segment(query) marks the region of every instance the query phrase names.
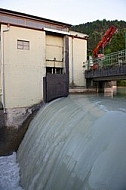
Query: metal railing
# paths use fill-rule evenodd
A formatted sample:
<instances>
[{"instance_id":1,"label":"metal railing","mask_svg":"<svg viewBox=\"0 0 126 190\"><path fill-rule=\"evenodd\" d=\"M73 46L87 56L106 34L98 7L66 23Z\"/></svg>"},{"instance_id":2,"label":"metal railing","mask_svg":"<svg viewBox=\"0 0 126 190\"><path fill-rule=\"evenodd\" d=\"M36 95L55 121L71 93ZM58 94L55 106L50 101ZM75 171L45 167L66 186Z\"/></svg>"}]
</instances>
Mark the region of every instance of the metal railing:
<instances>
[{"instance_id":1,"label":"metal railing","mask_svg":"<svg viewBox=\"0 0 126 190\"><path fill-rule=\"evenodd\" d=\"M126 49L124 50L112 53L107 55L103 55L102 57L93 59L89 63L87 71L86 69L85 72L85 77L86 79L91 78L95 78L110 77L114 77L119 78L120 76L124 78L126 78ZM94 66L96 67L93 67Z\"/></svg>"},{"instance_id":2,"label":"metal railing","mask_svg":"<svg viewBox=\"0 0 126 190\"><path fill-rule=\"evenodd\" d=\"M123 50L109 54L101 56L101 57L93 59L93 63L96 64L98 64L98 68L108 67L113 66L118 66L126 64L126 49L124 50ZM89 64L90 66L90 63Z\"/></svg>"}]
</instances>

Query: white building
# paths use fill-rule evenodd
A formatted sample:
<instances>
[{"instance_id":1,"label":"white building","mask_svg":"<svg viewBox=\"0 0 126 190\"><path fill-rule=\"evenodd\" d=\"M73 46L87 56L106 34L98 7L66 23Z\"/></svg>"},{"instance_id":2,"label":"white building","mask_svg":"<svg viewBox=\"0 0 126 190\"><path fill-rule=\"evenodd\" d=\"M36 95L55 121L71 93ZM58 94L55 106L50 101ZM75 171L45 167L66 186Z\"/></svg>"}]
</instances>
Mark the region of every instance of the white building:
<instances>
[{"instance_id":1,"label":"white building","mask_svg":"<svg viewBox=\"0 0 126 190\"><path fill-rule=\"evenodd\" d=\"M26 119L31 112L31 108L40 103L44 100L44 93L47 93L43 82L48 73L53 74L66 74L69 78L68 84L74 86L85 86L83 62L86 62L87 56L87 35L70 31L71 25L64 23L43 18L26 14L8 10L0 9L0 53L0 95L4 113L6 113L7 118L6 122L6 126L14 126L16 127L22 124L22 121Z\"/></svg>"}]
</instances>

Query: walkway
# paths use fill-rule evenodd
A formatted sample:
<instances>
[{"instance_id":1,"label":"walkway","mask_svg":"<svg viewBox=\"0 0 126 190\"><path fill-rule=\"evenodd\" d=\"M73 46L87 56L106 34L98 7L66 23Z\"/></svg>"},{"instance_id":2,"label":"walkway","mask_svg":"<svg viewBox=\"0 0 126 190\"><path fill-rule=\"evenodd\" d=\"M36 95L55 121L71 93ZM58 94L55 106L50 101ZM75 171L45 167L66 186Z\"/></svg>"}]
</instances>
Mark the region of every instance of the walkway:
<instances>
[{"instance_id":1,"label":"walkway","mask_svg":"<svg viewBox=\"0 0 126 190\"><path fill-rule=\"evenodd\" d=\"M112 80L116 78L117 80L120 79L126 79L126 50L121 50L123 51L120 51L106 55L100 58L94 59L93 62L94 64L98 64L98 68L96 69L91 69L90 64L89 62L89 69L85 71L85 78L88 79L92 79L96 80L97 77L97 80Z\"/></svg>"}]
</instances>

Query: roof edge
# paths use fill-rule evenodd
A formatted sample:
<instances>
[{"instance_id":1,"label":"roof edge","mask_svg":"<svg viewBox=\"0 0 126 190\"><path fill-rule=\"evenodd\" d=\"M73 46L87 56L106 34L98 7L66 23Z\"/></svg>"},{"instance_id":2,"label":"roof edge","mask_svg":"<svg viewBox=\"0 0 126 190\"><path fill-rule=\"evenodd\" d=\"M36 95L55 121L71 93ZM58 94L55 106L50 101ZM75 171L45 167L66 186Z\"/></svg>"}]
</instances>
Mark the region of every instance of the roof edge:
<instances>
[{"instance_id":1,"label":"roof edge","mask_svg":"<svg viewBox=\"0 0 126 190\"><path fill-rule=\"evenodd\" d=\"M20 12L7 9L1 8L0 9L0 13L8 14L12 15L19 16L32 19L35 20L44 21L50 23L54 23L59 25L63 25L69 27L73 26L71 25L73 24L70 24L58 21L45 18L33 15L25 13Z\"/></svg>"}]
</instances>

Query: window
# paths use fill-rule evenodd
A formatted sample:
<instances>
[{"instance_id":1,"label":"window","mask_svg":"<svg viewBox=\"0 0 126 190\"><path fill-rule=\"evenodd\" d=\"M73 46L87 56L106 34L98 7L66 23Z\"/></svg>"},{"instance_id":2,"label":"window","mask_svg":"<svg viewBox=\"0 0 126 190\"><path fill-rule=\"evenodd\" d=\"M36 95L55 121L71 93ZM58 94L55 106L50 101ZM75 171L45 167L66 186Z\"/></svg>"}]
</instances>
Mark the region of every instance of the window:
<instances>
[{"instance_id":1,"label":"window","mask_svg":"<svg viewBox=\"0 0 126 190\"><path fill-rule=\"evenodd\" d=\"M57 74L63 74L63 68L50 67L46 67L46 73Z\"/></svg>"},{"instance_id":2,"label":"window","mask_svg":"<svg viewBox=\"0 0 126 190\"><path fill-rule=\"evenodd\" d=\"M21 40L17 40L17 49L28 50L30 49L30 42L28 41Z\"/></svg>"}]
</instances>

